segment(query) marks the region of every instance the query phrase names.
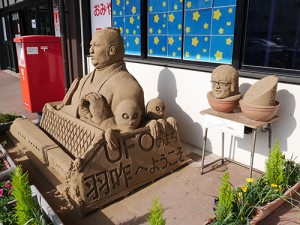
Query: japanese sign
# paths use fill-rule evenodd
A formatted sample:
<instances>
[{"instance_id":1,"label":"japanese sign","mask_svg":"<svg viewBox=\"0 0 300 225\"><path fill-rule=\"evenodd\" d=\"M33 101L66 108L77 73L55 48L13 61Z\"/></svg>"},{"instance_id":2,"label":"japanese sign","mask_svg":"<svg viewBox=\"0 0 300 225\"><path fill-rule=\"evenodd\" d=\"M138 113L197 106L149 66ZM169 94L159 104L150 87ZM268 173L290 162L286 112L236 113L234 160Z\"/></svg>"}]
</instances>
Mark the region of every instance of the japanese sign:
<instances>
[{"instance_id":1,"label":"japanese sign","mask_svg":"<svg viewBox=\"0 0 300 225\"><path fill-rule=\"evenodd\" d=\"M90 1L91 17L91 28L92 36L96 30L99 30L105 27L110 27L111 25L111 1L109 0L92 0Z\"/></svg>"}]
</instances>

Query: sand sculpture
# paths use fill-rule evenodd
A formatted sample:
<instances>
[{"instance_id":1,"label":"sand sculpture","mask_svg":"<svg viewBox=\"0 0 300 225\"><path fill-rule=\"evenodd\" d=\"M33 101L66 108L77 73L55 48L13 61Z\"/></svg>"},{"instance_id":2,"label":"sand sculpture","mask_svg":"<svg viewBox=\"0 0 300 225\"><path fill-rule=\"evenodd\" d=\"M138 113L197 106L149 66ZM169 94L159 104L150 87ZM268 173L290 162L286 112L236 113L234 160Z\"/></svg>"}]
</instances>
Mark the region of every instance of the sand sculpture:
<instances>
[{"instance_id":1,"label":"sand sculpture","mask_svg":"<svg viewBox=\"0 0 300 225\"><path fill-rule=\"evenodd\" d=\"M238 77L239 79L238 73L236 69L230 65L220 65L213 70L211 77L212 91L208 92L207 96L209 103L214 110L218 112L230 113L238 106L241 95L239 92L239 84Z\"/></svg>"},{"instance_id":2,"label":"sand sculpture","mask_svg":"<svg viewBox=\"0 0 300 225\"><path fill-rule=\"evenodd\" d=\"M240 102L242 112L250 119L254 120L263 121L267 121L273 117L278 111L280 105L278 101L276 101L276 96L278 80L278 77L274 76L275 75L270 75L258 81L249 88L245 94L243 99Z\"/></svg>"},{"instance_id":3,"label":"sand sculpture","mask_svg":"<svg viewBox=\"0 0 300 225\"><path fill-rule=\"evenodd\" d=\"M12 125L10 130L12 134L20 143L26 147L26 154L56 187L62 193L74 204L82 216L115 200L126 195L141 186L179 167L188 162L188 157L181 147L176 120L171 118L164 120L163 115L156 117L148 111L148 122L146 120L143 90L139 84L127 70L124 61L124 44L119 29L107 28L95 32L91 42L90 54L95 70L86 76L73 82L62 102L45 103L39 128L27 119L16 120ZM159 131L161 127L163 123L163 130ZM159 99L155 101L162 103Z\"/></svg>"}]
</instances>

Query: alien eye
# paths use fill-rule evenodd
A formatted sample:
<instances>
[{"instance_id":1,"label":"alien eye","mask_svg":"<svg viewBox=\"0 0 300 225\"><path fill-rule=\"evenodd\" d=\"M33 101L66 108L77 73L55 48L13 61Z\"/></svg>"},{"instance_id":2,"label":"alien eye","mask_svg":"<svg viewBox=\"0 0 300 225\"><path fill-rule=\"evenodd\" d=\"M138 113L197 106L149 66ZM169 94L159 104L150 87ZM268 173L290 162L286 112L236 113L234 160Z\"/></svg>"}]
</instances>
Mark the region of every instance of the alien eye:
<instances>
[{"instance_id":1,"label":"alien eye","mask_svg":"<svg viewBox=\"0 0 300 225\"><path fill-rule=\"evenodd\" d=\"M135 119L139 118L138 117L138 113L135 113L132 118Z\"/></svg>"},{"instance_id":2,"label":"alien eye","mask_svg":"<svg viewBox=\"0 0 300 225\"><path fill-rule=\"evenodd\" d=\"M129 117L127 113L123 113L122 116L123 119L129 119Z\"/></svg>"},{"instance_id":3,"label":"alien eye","mask_svg":"<svg viewBox=\"0 0 300 225\"><path fill-rule=\"evenodd\" d=\"M163 112L165 110L165 106L163 106L162 108Z\"/></svg>"},{"instance_id":4,"label":"alien eye","mask_svg":"<svg viewBox=\"0 0 300 225\"><path fill-rule=\"evenodd\" d=\"M156 109L156 111L160 111L160 107L157 106Z\"/></svg>"}]
</instances>

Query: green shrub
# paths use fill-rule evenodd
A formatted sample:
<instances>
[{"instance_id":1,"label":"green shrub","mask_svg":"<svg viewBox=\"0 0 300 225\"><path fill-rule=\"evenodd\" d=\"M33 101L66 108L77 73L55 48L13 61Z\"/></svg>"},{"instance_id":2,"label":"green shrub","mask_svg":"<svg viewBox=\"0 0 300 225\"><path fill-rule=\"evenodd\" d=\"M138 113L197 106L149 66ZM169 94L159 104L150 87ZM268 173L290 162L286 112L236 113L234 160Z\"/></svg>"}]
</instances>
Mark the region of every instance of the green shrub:
<instances>
[{"instance_id":1,"label":"green shrub","mask_svg":"<svg viewBox=\"0 0 300 225\"><path fill-rule=\"evenodd\" d=\"M22 167L19 165L15 168L13 175L12 176L12 180L11 182L13 187L13 191L12 193L16 200L16 208L15 206L18 223L18 224L37 225L41 224L45 224L45 222L42 218L42 214L41 213L40 208L33 198L30 186L29 181L28 173L23 171Z\"/></svg>"},{"instance_id":2,"label":"green shrub","mask_svg":"<svg viewBox=\"0 0 300 225\"><path fill-rule=\"evenodd\" d=\"M218 206L217 204L216 213L217 220L220 224L224 224L224 222L230 220L232 213L234 197L234 192L233 192L231 183L229 181L230 176L229 175L228 171L225 171L225 172L222 178L222 182L219 193Z\"/></svg>"},{"instance_id":3,"label":"green shrub","mask_svg":"<svg viewBox=\"0 0 300 225\"><path fill-rule=\"evenodd\" d=\"M166 223L166 219L163 218L163 214L165 210L161 204L158 197L156 196L155 195L153 202L152 201L152 206L150 210L150 214L147 220L147 222L151 225L165 225Z\"/></svg>"},{"instance_id":4,"label":"green shrub","mask_svg":"<svg viewBox=\"0 0 300 225\"><path fill-rule=\"evenodd\" d=\"M281 152L278 139L276 139L275 144L265 164L265 178L268 182L270 184L274 184L278 185L283 183L283 157L284 159L282 152Z\"/></svg>"},{"instance_id":5,"label":"green shrub","mask_svg":"<svg viewBox=\"0 0 300 225\"><path fill-rule=\"evenodd\" d=\"M4 113L0 113L0 123L5 123L13 121L17 118L21 117L15 114Z\"/></svg>"}]
</instances>

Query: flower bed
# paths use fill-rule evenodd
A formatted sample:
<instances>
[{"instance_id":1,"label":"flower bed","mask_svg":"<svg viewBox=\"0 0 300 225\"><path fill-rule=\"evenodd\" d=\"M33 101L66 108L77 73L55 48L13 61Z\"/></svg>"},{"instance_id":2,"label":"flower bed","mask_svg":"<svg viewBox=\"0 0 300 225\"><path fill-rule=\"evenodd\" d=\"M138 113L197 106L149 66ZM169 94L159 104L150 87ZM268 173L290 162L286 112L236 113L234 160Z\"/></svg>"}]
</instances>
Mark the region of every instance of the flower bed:
<instances>
[{"instance_id":1,"label":"flower bed","mask_svg":"<svg viewBox=\"0 0 300 225\"><path fill-rule=\"evenodd\" d=\"M4 113L0 113L0 134L3 134L8 130L15 119L21 117L25 118L24 116L20 116L15 114Z\"/></svg>"},{"instance_id":2,"label":"flower bed","mask_svg":"<svg viewBox=\"0 0 300 225\"><path fill-rule=\"evenodd\" d=\"M241 225L248 224L255 225L285 202L292 203L292 197L294 193L298 194L298 190L300 186L300 164L291 159L287 161L280 150L278 141L277 139L274 147L266 161L266 171L264 175L256 180L250 178L246 178L247 184L236 188L231 185L229 181L229 173L226 171L222 179L222 182L219 193L219 197L215 199L215 203L216 207L214 208L215 216L204 223L205 224L212 224L216 225L227 224Z\"/></svg>"}]
</instances>

